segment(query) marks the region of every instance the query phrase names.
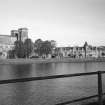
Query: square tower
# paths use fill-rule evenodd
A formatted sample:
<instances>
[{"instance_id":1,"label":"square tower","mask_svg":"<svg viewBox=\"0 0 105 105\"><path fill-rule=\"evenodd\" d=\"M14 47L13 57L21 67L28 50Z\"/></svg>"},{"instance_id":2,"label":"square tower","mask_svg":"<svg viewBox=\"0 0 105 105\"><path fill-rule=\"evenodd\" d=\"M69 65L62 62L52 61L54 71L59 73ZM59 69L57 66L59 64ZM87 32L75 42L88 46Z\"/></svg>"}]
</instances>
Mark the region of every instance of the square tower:
<instances>
[{"instance_id":1,"label":"square tower","mask_svg":"<svg viewBox=\"0 0 105 105\"><path fill-rule=\"evenodd\" d=\"M19 28L18 31L18 40L20 40L24 42L28 37L28 29L26 28Z\"/></svg>"}]
</instances>

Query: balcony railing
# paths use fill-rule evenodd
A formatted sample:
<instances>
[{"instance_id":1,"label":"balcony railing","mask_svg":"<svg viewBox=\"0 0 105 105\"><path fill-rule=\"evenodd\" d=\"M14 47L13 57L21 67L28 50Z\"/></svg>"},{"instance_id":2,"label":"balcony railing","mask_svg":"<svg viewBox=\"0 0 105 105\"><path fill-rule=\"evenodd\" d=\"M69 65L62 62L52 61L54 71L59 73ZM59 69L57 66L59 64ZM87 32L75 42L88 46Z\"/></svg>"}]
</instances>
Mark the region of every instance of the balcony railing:
<instances>
[{"instance_id":1,"label":"balcony railing","mask_svg":"<svg viewBox=\"0 0 105 105\"><path fill-rule=\"evenodd\" d=\"M0 80L0 84L16 83L21 82L27 82L32 81L45 80L50 79L65 78L69 77L84 76L93 75L97 75L98 84L97 82L98 86L97 89L98 87L98 91L96 95L92 95L92 96L85 97L70 101L56 104L57 105L64 105L76 102L81 101L88 99L89 99L93 98L98 97L98 101L99 105L103 105L103 99L102 98L104 94L105 96L105 93L102 92L102 75L103 73L104 75L105 71L96 71L98 72L94 72L82 73L69 74L61 75L56 75L50 76L36 77L27 78L15 79L4 80Z\"/></svg>"}]
</instances>

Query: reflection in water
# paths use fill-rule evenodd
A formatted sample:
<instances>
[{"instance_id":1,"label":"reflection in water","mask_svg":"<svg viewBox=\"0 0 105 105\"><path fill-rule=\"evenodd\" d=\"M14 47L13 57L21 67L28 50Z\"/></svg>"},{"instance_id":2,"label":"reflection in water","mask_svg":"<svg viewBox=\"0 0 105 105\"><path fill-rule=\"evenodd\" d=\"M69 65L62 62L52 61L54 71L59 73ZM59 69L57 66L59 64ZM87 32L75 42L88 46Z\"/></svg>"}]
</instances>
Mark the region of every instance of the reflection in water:
<instances>
[{"instance_id":1,"label":"reflection in water","mask_svg":"<svg viewBox=\"0 0 105 105\"><path fill-rule=\"evenodd\" d=\"M12 74L11 76L11 67L13 66L9 65L0 65L0 80L4 79L8 79L11 78Z\"/></svg>"},{"instance_id":2,"label":"reflection in water","mask_svg":"<svg viewBox=\"0 0 105 105\"><path fill-rule=\"evenodd\" d=\"M43 63L41 64L32 64L32 69L34 73L33 77L35 74L35 76L39 76L52 75L54 68L55 70L54 66L50 63L44 63L46 64Z\"/></svg>"},{"instance_id":3,"label":"reflection in water","mask_svg":"<svg viewBox=\"0 0 105 105\"><path fill-rule=\"evenodd\" d=\"M97 80L96 76L85 76L81 77L76 77L50 80L38 81L29 82L23 83L19 83L3 85L0 86L0 104L3 105L46 105L54 105L55 103L67 101L73 98L78 98L83 96L87 96L92 94L96 94L97 88ZM105 64L104 62L98 63L94 63L90 62L92 63L49 63L43 64L45 63L40 64L24 65L0 65L0 79L22 78L26 77L30 77L45 76L50 75L67 74L84 72L88 72L101 70L105 70ZM103 82L104 84L104 79Z\"/></svg>"},{"instance_id":4,"label":"reflection in water","mask_svg":"<svg viewBox=\"0 0 105 105\"><path fill-rule=\"evenodd\" d=\"M6 79L19 78L25 77L29 77L33 76L31 75L32 73L31 69L32 71L32 66L30 65L0 65L0 79Z\"/></svg>"},{"instance_id":5,"label":"reflection in water","mask_svg":"<svg viewBox=\"0 0 105 105\"><path fill-rule=\"evenodd\" d=\"M27 77L31 77L31 73L32 67L30 64L24 65L26 64L22 65L13 65L11 69L12 69L11 72L11 73L15 73L13 75L14 77L13 78L17 77L16 78L20 77L18 78ZM15 70L15 72L12 71Z\"/></svg>"},{"instance_id":6,"label":"reflection in water","mask_svg":"<svg viewBox=\"0 0 105 105\"><path fill-rule=\"evenodd\" d=\"M85 73L86 72L88 72L88 65L85 61L84 66Z\"/></svg>"}]
</instances>

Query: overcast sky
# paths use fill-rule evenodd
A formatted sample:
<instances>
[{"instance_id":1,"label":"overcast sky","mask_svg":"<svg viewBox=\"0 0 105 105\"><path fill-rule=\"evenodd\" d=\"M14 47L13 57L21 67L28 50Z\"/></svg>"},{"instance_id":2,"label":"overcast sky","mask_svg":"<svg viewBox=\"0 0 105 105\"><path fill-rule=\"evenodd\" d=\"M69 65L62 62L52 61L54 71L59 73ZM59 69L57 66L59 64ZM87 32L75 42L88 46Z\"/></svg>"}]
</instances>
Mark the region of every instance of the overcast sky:
<instances>
[{"instance_id":1,"label":"overcast sky","mask_svg":"<svg viewBox=\"0 0 105 105\"><path fill-rule=\"evenodd\" d=\"M58 46L70 46L75 45L82 46L86 40L89 44L98 46L99 45L104 45L105 47L105 0L0 0L0 34L10 34L10 30L15 29L17 29L23 27L27 27L29 30L29 36L33 41L39 38L43 40L53 40L57 41Z\"/></svg>"}]
</instances>

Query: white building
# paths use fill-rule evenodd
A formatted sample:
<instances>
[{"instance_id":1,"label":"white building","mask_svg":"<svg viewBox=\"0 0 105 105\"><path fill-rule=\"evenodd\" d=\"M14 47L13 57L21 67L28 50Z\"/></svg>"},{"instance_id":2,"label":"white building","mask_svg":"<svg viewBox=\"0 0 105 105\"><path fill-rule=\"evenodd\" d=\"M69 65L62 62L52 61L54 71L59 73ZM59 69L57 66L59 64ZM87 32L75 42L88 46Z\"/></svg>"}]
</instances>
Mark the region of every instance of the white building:
<instances>
[{"instance_id":1,"label":"white building","mask_svg":"<svg viewBox=\"0 0 105 105\"><path fill-rule=\"evenodd\" d=\"M0 35L0 58L2 59L6 59L8 54L8 51L13 49L14 47L14 42L18 40L20 40L24 42L28 37L28 29L26 28L20 28L17 30L13 30L11 31L11 35Z\"/></svg>"},{"instance_id":2,"label":"white building","mask_svg":"<svg viewBox=\"0 0 105 105\"><path fill-rule=\"evenodd\" d=\"M0 58L4 59L7 58L7 54L9 50L12 50L14 46L14 42L17 40L16 37L13 37L9 35L0 35Z\"/></svg>"},{"instance_id":3,"label":"white building","mask_svg":"<svg viewBox=\"0 0 105 105\"><path fill-rule=\"evenodd\" d=\"M78 47L80 46L66 47L58 47L55 49L55 53L57 56L58 57L64 57L79 58L85 58L86 55L86 58L92 58L105 57L105 46L99 46L99 47L88 45L86 42L85 47L84 49L84 46ZM86 52L85 54L85 50L86 48Z\"/></svg>"}]
</instances>

